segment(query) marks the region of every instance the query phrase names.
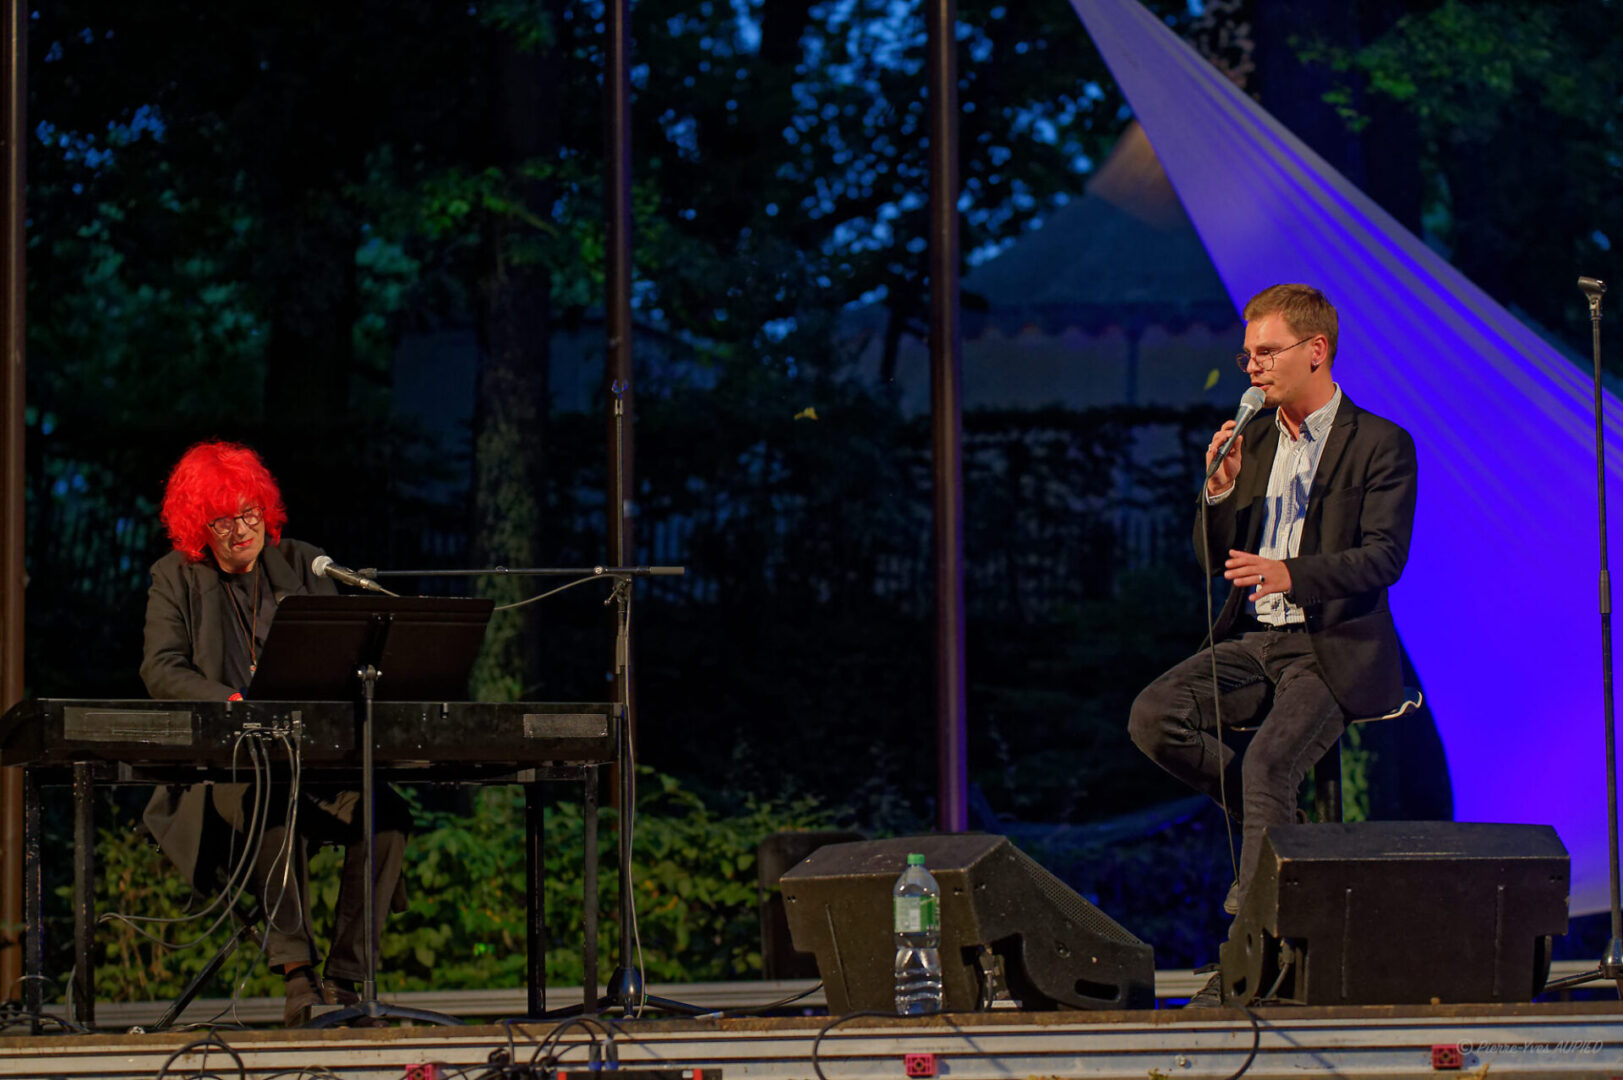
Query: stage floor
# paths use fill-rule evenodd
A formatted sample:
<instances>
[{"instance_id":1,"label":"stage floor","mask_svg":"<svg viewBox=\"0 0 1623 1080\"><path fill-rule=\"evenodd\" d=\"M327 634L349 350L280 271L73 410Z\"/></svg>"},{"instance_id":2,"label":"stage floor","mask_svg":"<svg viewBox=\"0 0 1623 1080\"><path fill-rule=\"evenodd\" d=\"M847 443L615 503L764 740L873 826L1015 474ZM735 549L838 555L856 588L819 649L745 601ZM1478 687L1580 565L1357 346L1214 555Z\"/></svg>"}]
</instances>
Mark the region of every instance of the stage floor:
<instances>
[{"instance_id":1,"label":"stage floor","mask_svg":"<svg viewBox=\"0 0 1623 1080\"><path fill-rule=\"evenodd\" d=\"M56 1078L245 1077L436 1078L528 1075L491 1070L494 1062L526 1063L551 1054L570 1073L617 1061L620 1071L691 1069L765 1080L900 1078L908 1075L906 1055L933 1055L927 1075L964 1080L1053 1077L1196 1078L1334 1076L1400 1078L1455 1074L1473 1076L1623 1078L1623 1006L1615 1001L1499 1005L1408 1006L1024 1013L1009 1011L910 1018L852 1016L832 1027L828 1017L658 1019L436 1027L317 1030L217 1030L214 1044L186 1049L206 1033L0 1036L0 1077ZM729 984L752 987L751 1001L762 1001L761 984Z\"/></svg>"}]
</instances>

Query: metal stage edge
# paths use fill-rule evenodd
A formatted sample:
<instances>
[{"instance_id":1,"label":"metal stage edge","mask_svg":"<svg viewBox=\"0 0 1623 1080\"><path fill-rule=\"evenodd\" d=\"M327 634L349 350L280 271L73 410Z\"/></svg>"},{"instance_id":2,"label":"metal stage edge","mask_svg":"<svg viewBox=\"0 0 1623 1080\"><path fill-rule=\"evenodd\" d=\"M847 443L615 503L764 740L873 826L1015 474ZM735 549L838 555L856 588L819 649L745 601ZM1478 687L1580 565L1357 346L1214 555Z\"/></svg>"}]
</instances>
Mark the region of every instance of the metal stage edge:
<instances>
[{"instance_id":1,"label":"metal stage edge","mask_svg":"<svg viewBox=\"0 0 1623 1080\"><path fill-rule=\"evenodd\" d=\"M966 1080L1077 1077L1222 1080L1234 1076L1281 1078L1308 1074L1378 1078L1445 1077L1623 1077L1623 1010L1616 1001L1518 1004L1348 1007L1021 1013L1010 1011L911 1018L857 1016L843 1021L823 1038L816 1059L827 1080L904 1077L904 1054L934 1054L934 1076ZM240 1058L243 1077L311 1073L347 1078L400 1078L411 1068L439 1062L442 1076L479 1076L512 1040L518 1062L526 1061L555 1024L488 1025L478 1027L227 1031L217 1033ZM719 1068L724 1079L801 1080L814 1076L813 1046L828 1017L636 1020L612 1023L619 1069ZM151 1078L167 1065L169 1076L239 1075L238 1062L217 1046L169 1059L203 1032L0 1037L0 1077ZM588 1069L592 1033L577 1023L560 1033L563 1068ZM1456 1067L1437 1069L1438 1051Z\"/></svg>"}]
</instances>

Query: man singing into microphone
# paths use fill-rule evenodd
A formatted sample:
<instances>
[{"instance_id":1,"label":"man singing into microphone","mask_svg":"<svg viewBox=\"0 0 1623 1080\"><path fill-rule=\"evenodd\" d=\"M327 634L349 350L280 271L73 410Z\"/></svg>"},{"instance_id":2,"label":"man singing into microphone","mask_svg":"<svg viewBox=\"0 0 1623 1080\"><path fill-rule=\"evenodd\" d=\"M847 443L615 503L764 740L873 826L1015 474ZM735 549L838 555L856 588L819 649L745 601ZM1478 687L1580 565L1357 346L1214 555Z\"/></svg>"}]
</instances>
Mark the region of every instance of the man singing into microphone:
<instances>
[{"instance_id":1,"label":"man singing into microphone","mask_svg":"<svg viewBox=\"0 0 1623 1080\"><path fill-rule=\"evenodd\" d=\"M1417 493L1417 464L1412 439L1400 426L1357 407L1332 379L1339 330L1336 310L1318 290L1299 283L1266 288L1245 305L1245 350L1235 358L1272 409L1247 422L1205 487L1206 545L1197 514L1194 539L1198 558L1210 577L1220 569L1232 588L1216 620L1210 646L1159 677L1134 700L1129 723L1131 738L1157 764L1216 801L1224 792L1229 810L1243 825L1238 878L1225 901L1225 911L1236 914L1258 860L1263 829L1293 820L1301 782L1321 756L1335 746L1350 717L1381 715L1399 703L1403 694L1400 649L1388 607L1387 588L1398 580L1407 558ZM1216 737L1213 669L1222 723L1258 728L1242 760ZM1231 420L1214 434L1206 455L1208 471L1235 426Z\"/></svg>"},{"instance_id":2,"label":"man singing into microphone","mask_svg":"<svg viewBox=\"0 0 1623 1080\"><path fill-rule=\"evenodd\" d=\"M235 701L247 695L277 606L286 595L336 593L334 585L311 568L319 548L280 536L287 516L276 482L253 449L225 442L205 442L186 450L168 479L160 514L175 549L152 565L141 675L153 699ZM302 1025L315 1004L356 1004L356 984L364 979L364 848L358 792L310 786L298 793L296 835L288 837L289 791L277 784L267 794L267 823L250 876L268 923L264 951L272 968L285 974L285 1024ZM241 833L256 814L249 784L200 784L156 789L143 818L164 851L200 893L218 890L231 872L224 860L241 846L219 840L227 826ZM331 950L325 966L325 984L317 973L308 902L306 844L347 844ZM401 908L400 873L410 810L398 795L385 786L376 793L375 925L380 931L390 907Z\"/></svg>"}]
</instances>

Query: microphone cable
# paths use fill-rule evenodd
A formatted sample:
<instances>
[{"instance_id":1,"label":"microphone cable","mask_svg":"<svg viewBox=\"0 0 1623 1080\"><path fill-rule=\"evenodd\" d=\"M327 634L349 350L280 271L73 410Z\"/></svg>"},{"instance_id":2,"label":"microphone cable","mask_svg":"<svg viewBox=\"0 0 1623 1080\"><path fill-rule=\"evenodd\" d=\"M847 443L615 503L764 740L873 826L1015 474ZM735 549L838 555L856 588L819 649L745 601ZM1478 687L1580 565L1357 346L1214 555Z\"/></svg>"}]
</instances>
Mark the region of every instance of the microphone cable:
<instances>
[{"instance_id":1,"label":"microphone cable","mask_svg":"<svg viewBox=\"0 0 1623 1080\"><path fill-rule=\"evenodd\" d=\"M264 885L264 893L270 891L270 878L278 862L282 865L281 887L274 905L266 906L264 894L260 898L259 916L265 927L257 935L258 945L252 962L243 964L240 959L231 979L232 990L226 1005L201 1026L213 1026L229 1012L236 1027L247 1027L237 1011L250 978L267 956L270 935L289 892L289 877L293 878L294 886L291 890L298 920L290 933L304 931L307 917L303 901L308 883L304 876L304 846L297 830L299 805L302 793L302 755L300 731L296 726L292 734L279 730L272 733L287 754L289 765L289 786L284 818L285 825L282 842L275 855ZM255 856L255 865L268 827L269 787L266 793L266 817L261 827L260 847ZM298 872L291 871L295 854L300 855Z\"/></svg>"},{"instance_id":2,"label":"microphone cable","mask_svg":"<svg viewBox=\"0 0 1623 1080\"><path fill-rule=\"evenodd\" d=\"M98 923L120 922L142 937L167 950L178 951L193 948L203 943L231 917L231 911L251 883L252 869L260 848L266 823L266 800L262 793L269 785L269 758L261 744L261 736L253 733L240 733L233 748L232 783L236 783L239 754L245 743L253 772L253 788L256 806L247 826L242 855L231 869L226 881L203 908L185 915L173 917L132 915L118 911L104 913L98 917ZM144 929L141 924L172 925L203 919L222 906L220 914L192 940L178 943L170 942ZM235 845L236 830L232 829L232 841Z\"/></svg>"},{"instance_id":3,"label":"microphone cable","mask_svg":"<svg viewBox=\"0 0 1623 1080\"><path fill-rule=\"evenodd\" d=\"M1201 558L1203 573L1202 589L1204 596L1214 715L1214 739L1217 745L1217 762L1219 785L1219 803L1223 816L1234 882L1238 882L1238 862L1233 833L1234 821L1227 802L1226 785L1227 762L1222 758L1226 745L1222 737L1221 692L1216 655L1215 616L1212 595L1213 569L1208 520L1209 498L1207 488L1209 477L1201 481L1198 498L1200 505ZM1235 497L1232 489L1228 497Z\"/></svg>"}]
</instances>

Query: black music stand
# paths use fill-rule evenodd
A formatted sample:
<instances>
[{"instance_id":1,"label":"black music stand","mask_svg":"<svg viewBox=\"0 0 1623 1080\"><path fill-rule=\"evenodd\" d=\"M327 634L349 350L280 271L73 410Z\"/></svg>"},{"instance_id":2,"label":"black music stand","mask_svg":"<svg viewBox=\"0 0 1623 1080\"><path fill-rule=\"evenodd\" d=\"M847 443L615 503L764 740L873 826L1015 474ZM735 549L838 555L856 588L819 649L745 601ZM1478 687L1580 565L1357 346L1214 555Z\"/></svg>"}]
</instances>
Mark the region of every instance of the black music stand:
<instances>
[{"instance_id":1,"label":"black music stand","mask_svg":"<svg viewBox=\"0 0 1623 1080\"><path fill-rule=\"evenodd\" d=\"M362 826L367 862L363 893L366 973L359 1003L314 1018L309 1027L331 1027L356 1019L403 1019L454 1026L462 1021L444 1014L379 1002L376 997L375 832L375 784L373 724L373 700L461 700L494 605L491 599L356 595L326 596L294 595L280 603L249 691L258 700L345 700L354 698L358 679L362 783Z\"/></svg>"},{"instance_id":2,"label":"black music stand","mask_svg":"<svg viewBox=\"0 0 1623 1080\"><path fill-rule=\"evenodd\" d=\"M392 597L347 594L332 596L293 595L281 600L248 691L253 699L274 701L349 700L355 697L355 682L365 663L370 662L389 677L374 688L378 701L456 701L465 699L468 680L495 603L488 598Z\"/></svg>"}]
</instances>

